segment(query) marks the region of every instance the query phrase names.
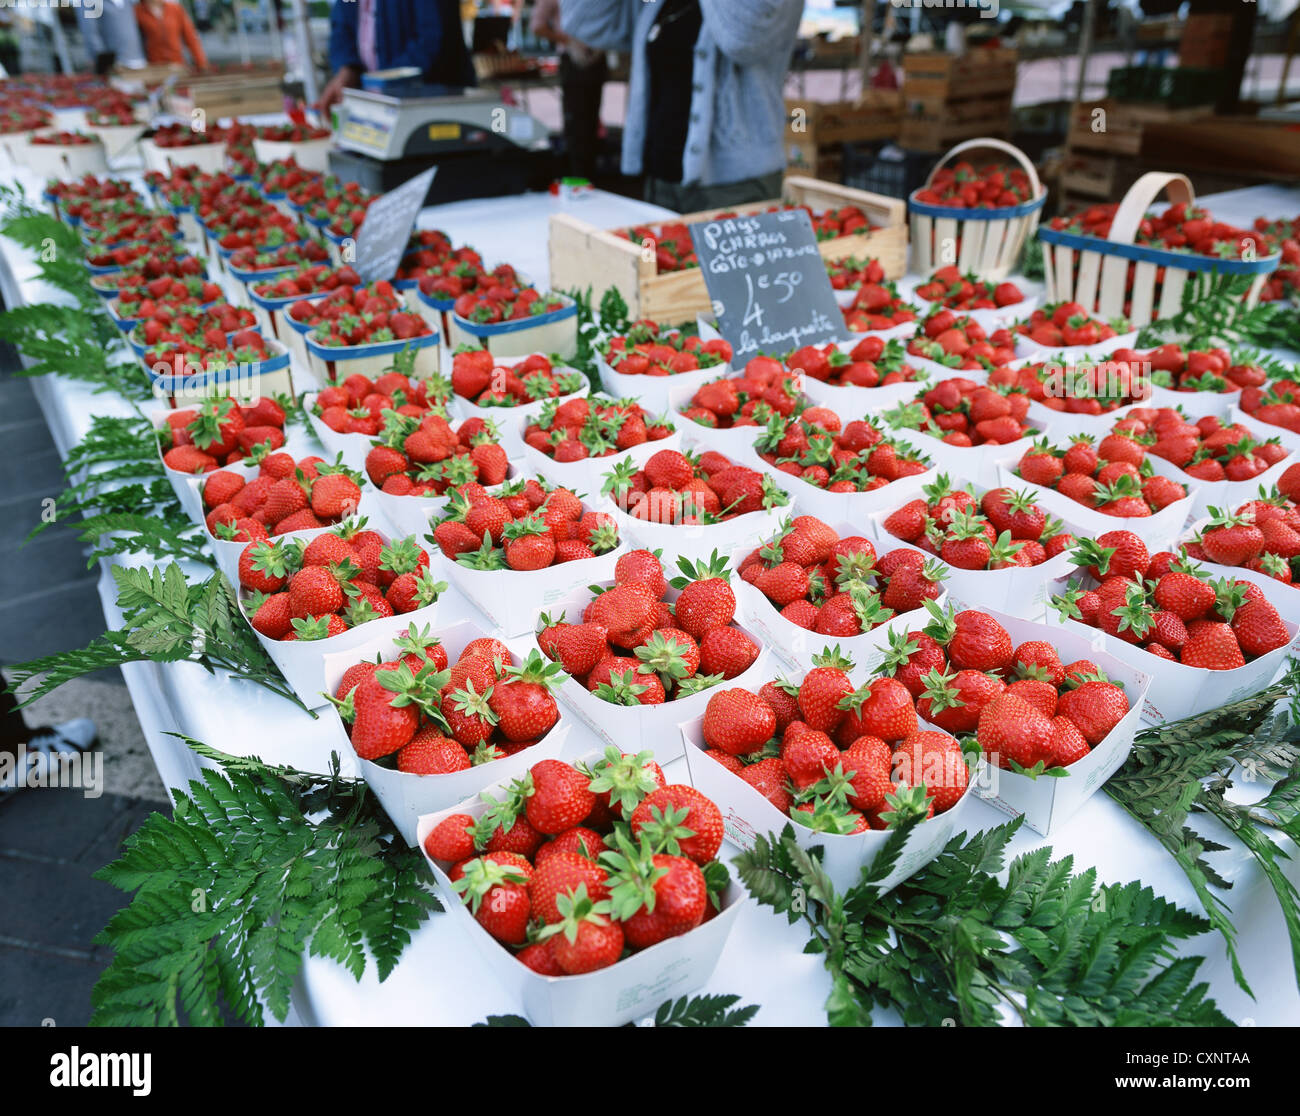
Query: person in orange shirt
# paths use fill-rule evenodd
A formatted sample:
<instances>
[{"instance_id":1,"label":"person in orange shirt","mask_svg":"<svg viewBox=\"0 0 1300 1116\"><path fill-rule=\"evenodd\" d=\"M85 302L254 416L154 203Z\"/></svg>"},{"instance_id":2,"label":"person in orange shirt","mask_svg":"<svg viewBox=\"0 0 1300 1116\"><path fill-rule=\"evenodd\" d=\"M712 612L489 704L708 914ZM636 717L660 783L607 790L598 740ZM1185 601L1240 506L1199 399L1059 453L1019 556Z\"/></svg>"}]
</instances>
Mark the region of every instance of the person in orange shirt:
<instances>
[{"instance_id":1,"label":"person in orange shirt","mask_svg":"<svg viewBox=\"0 0 1300 1116\"><path fill-rule=\"evenodd\" d=\"M185 65L185 59L182 44L188 49L196 69L206 69L208 65L206 56L190 16L180 4L169 0L142 0L136 7L135 11L148 63L152 65Z\"/></svg>"}]
</instances>

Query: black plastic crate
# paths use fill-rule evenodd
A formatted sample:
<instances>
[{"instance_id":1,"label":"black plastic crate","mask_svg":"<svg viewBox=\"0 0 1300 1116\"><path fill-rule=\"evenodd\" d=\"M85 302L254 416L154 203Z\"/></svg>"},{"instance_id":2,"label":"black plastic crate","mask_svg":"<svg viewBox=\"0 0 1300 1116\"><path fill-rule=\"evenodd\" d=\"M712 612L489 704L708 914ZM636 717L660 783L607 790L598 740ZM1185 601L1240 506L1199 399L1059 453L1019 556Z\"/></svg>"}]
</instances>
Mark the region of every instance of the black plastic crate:
<instances>
[{"instance_id":1,"label":"black plastic crate","mask_svg":"<svg viewBox=\"0 0 1300 1116\"><path fill-rule=\"evenodd\" d=\"M924 184L938 157L933 153L906 151L891 143L857 144L843 144L843 183L848 186L891 197L904 199Z\"/></svg>"}]
</instances>

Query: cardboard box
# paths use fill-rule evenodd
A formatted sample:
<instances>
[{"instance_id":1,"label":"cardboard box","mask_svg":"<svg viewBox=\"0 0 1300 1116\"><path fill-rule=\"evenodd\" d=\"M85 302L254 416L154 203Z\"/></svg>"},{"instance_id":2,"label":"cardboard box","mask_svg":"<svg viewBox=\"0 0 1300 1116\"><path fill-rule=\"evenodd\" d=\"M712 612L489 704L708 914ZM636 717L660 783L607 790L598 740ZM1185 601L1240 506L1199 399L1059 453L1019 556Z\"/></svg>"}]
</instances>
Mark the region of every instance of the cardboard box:
<instances>
[{"instance_id":1,"label":"cardboard box","mask_svg":"<svg viewBox=\"0 0 1300 1116\"><path fill-rule=\"evenodd\" d=\"M1148 517L1125 518L1109 515L1087 507L1052 489L1026 481L1014 472L1026 447L1017 447L1019 451L996 460L998 485L1031 491L1040 506L1054 516L1075 523L1088 537L1095 537L1113 530L1129 530L1143 540L1152 552L1168 548L1181 532L1194 503L1190 494Z\"/></svg>"},{"instance_id":2,"label":"cardboard box","mask_svg":"<svg viewBox=\"0 0 1300 1116\"><path fill-rule=\"evenodd\" d=\"M870 674L882 660L892 632L919 630L932 620L923 608L894 616L878 627L854 636L828 636L805 629L787 620L757 588L736 577L734 588L738 602L747 623L764 637L775 655L802 674L813 668L813 657L835 647L855 664L855 673ZM845 524L835 527L842 537L856 532ZM947 601L946 589L935 602L941 606Z\"/></svg>"},{"instance_id":3,"label":"cardboard box","mask_svg":"<svg viewBox=\"0 0 1300 1116\"><path fill-rule=\"evenodd\" d=\"M531 415L519 418L516 425L517 438L522 447L520 458L521 464L530 474L541 476L553 484L566 487L578 494L595 500L600 498L604 476L620 463L628 460L640 468L653 455L662 450L680 450L683 435L678 429L664 439L644 442L629 449L601 457L590 457L570 462L559 462L523 441L525 428L537 418Z\"/></svg>"},{"instance_id":4,"label":"cardboard box","mask_svg":"<svg viewBox=\"0 0 1300 1116\"><path fill-rule=\"evenodd\" d=\"M675 728L682 720L702 715L712 693L724 687L739 686L756 690L771 677L767 648L760 632L745 623L737 593L737 611L734 624L759 647L759 655L747 670L734 678L697 694L656 705L621 706L607 702L597 697L570 675L565 674L558 693L563 703L607 745L612 745L624 752L652 751L661 766L682 756L680 737ZM546 611L555 621L568 616L570 623L580 623L583 610L593 597L589 588L574 591ZM664 599L671 603L677 600L680 591L670 587ZM613 580L596 583L609 588Z\"/></svg>"},{"instance_id":5,"label":"cardboard box","mask_svg":"<svg viewBox=\"0 0 1300 1116\"><path fill-rule=\"evenodd\" d=\"M521 777L532 765L543 759L559 757L570 729L563 716L541 740L520 752L457 772L441 775L413 775L355 756L346 728L332 704L325 713L332 746L341 757L351 757L403 838L414 848L417 844L417 832L420 816L447 808L477 794L486 787ZM395 629L378 632L344 650L332 650L323 657L323 673L326 692L335 693L347 669L363 660L388 662L400 657L392 639L407 632L406 623ZM491 636L471 622L464 621L433 632L447 651L449 663L454 664L470 641ZM422 610L399 617L422 628L431 622L421 616ZM370 624L356 630L369 631Z\"/></svg>"},{"instance_id":6,"label":"cardboard box","mask_svg":"<svg viewBox=\"0 0 1300 1116\"><path fill-rule=\"evenodd\" d=\"M779 834L789 823L801 848L821 847L823 868L838 890L845 890L858 884L863 869L871 866L888 837L887 831L873 831L852 836L818 832L796 822L775 807L752 787L703 752L702 716L680 725L692 784L716 803L722 812L726 839L748 851L759 834ZM972 828L966 813L976 796L970 787L952 809L916 824L894 869L880 885L881 891L889 891L937 857L954 834Z\"/></svg>"},{"instance_id":7,"label":"cardboard box","mask_svg":"<svg viewBox=\"0 0 1300 1116\"><path fill-rule=\"evenodd\" d=\"M1150 685L1143 702L1143 718L1152 725L1175 721L1246 697L1267 685L1284 665L1296 644L1297 624L1282 618L1291 639L1289 643L1234 670L1216 671L1188 666L1163 659L1102 631L1074 620L1063 619L1049 606L1046 623L1076 635L1096 650L1105 652L1150 676ZM1084 578L1084 585L1092 584L1091 579Z\"/></svg>"},{"instance_id":8,"label":"cardboard box","mask_svg":"<svg viewBox=\"0 0 1300 1116\"><path fill-rule=\"evenodd\" d=\"M653 253L609 230L600 229L574 215L565 213L551 216L549 241L551 283L556 289L617 287L627 303L630 317L674 325L692 320L699 312L710 312L711 304L703 277L698 267L660 274ZM880 260L888 278L899 278L906 269L907 235L905 203L900 200L803 176L786 177L782 200L793 205L806 204L818 212L847 205L860 206L877 229L820 242L819 249L825 260L872 256ZM731 211L743 213L761 212L778 202L770 201L730 207ZM687 223L705 220L720 211L714 210L684 215L680 219Z\"/></svg>"},{"instance_id":9,"label":"cardboard box","mask_svg":"<svg viewBox=\"0 0 1300 1116\"><path fill-rule=\"evenodd\" d=\"M996 570L968 570L951 566L926 551L892 535L884 528L884 522L892 512L911 500L922 497L921 488L934 477L907 477L881 490L901 489L887 508L873 511L868 518L870 530L881 554L901 547L916 551L928 561L936 561L945 569L944 584L955 607L998 612L1031 620L1043 619L1049 589L1052 583L1068 577L1076 568L1067 551L1050 558L1036 566L1007 568ZM1066 521L1063 528L1081 538L1086 533ZM988 489L982 486L976 486L977 501Z\"/></svg>"},{"instance_id":10,"label":"cardboard box","mask_svg":"<svg viewBox=\"0 0 1300 1116\"><path fill-rule=\"evenodd\" d=\"M986 610L1006 628L1016 645L1032 640L1044 640L1055 646L1064 664L1083 658L1094 661L1110 680L1123 687L1131 708L1110 733L1083 758L1063 769L1065 775L1030 777L980 761L981 771L974 788L979 797L1014 817L1023 814L1027 826L1045 837L1060 829L1127 759L1135 736L1144 727L1141 723L1143 705L1151 682L1149 675L1112 655L1097 652L1091 641L1075 633L1066 633L1048 625L1031 622L991 610Z\"/></svg>"},{"instance_id":11,"label":"cardboard box","mask_svg":"<svg viewBox=\"0 0 1300 1116\"><path fill-rule=\"evenodd\" d=\"M437 547L430 547L435 572L456 587L494 623L501 629L501 637L511 638L530 634L536 630L536 621L540 612L548 611L580 587L611 579L619 555L632 547L620 529L620 543L615 549L592 558L558 564L539 570L528 571L474 570L447 559ZM584 510L608 510L599 504L585 504Z\"/></svg>"},{"instance_id":12,"label":"cardboard box","mask_svg":"<svg viewBox=\"0 0 1300 1116\"><path fill-rule=\"evenodd\" d=\"M515 960L513 955L482 928L456 893L441 866L426 855L449 919L454 920L534 1025L565 1027L617 1027L654 1012L662 1002L688 995L706 983L710 978L742 907L748 902L744 887L733 879L724 894L722 909L711 919L686 934L669 939L627 957L612 966L586 974L560 977L544 977ZM446 817L459 812L479 818L487 807L482 800L468 799L450 808L420 817L416 836L421 849L428 834ZM580 759L594 763L601 754L593 752ZM503 784L493 784L488 790L498 794ZM719 857L729 859L725 847Z\"/></svg>"}]
</instances>

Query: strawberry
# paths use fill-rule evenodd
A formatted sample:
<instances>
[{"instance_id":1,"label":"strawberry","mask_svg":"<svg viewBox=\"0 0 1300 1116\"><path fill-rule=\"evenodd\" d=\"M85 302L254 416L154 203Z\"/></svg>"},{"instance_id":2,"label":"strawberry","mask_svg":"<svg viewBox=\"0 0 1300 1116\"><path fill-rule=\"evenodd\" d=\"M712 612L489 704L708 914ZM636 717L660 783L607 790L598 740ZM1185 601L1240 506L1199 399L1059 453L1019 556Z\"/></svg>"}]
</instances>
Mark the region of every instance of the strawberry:
<instances>
[{"instance_id":1,"label":"strawberry","mask_svg":"<svg viewBox=\"0 0 1300 1116\"><path fill-rule=\"evenodd\" d=\"M497 718L497 727L508 741L536 741L545 736L559 719L558 706L550 691L562 669L559 664L548 663L534 649L522 664L506 667L503 675L491 689L488 705Z\"/></svg>"},{"instance_id":2,"label":"strawberry","mask_svg":"<svg viewBox=\"0 0 1300 1116\"><path fill-rule=\"evenodd\" d=\"M484 857L474 859L463 865L462 875L451 884L462 896L477 921L496 939L508 945L522 945L525 941L531 910L526 878L513 866L508 867Z\"/></svg>"},{"instance_id":3,"label":"strawberry","mask_svg":"<svg viewBox=\"0 0 1300 1116\"><path fill-rule=\"evenodd\" d=\"M527 785L525 796L527 820L540 832L546 834L556 834L579 824L586 819L595 803L595 796L589 788L590 779L570 765L557 760L541 760L530 769L524 780Z\"/></svg>"},{"instance_id":4,"label":"strawberry","mask_svg":"<svg viewBox=\"0 0 1300 1116\"><path fill-rule=\"evenodd\" d=\"M1206 555L1210 560L1223 565L1238 566L1258 556L1264 547L1264 536L1262 530L1250 519L1244 516L1227 514L1216 508L1210 508L1211 517L1200 541Z\"/></svg>"},{"instance_id":5,"label":"strawberry","mask_svg":"<svg viewBox=\"0 0 1300 1116\"><path fill-rule=\"evenodd\" d=\"M1154 599L1160 608L1174 614L1185 622L1202 618L1216 602L1214 588L1200 578L1189 572L1171 571L1160 578L1154 590Z\"/></svg>"},{"instance_id":6,"label":"strawberry","mask_svg":"<svg viewBox=\"0 0 1300 1116\"><path fill-rule=\"evenodd\" d=\"M804 676L799 689L798 704L804 720L812 728L831 733L846 716L847 706L843 701L855 691L847 673L854 665L836 651L829 651L813 656L814 667Z\"/></svg>"},{"instance_id":7,"label":"strawberry","mask_svg":"<svg viewBox=\"0 0 1300 1116\"><path fill-rule=\"evenodd\" d=\"M570 674L579 677L587 675L607 652L606 628L594 623L583 623L575 625L564 625L555 636L555 651L564 670Z\"/></svg>"},{"instance_id":8,"label":"strawberry","mask_svg":"<svg viewBox=\"0 0 1300 1116\"><path fill-rule=\"evenodd\" d=\"M776 711L760 697L744 689L731 688L717 691L710 696L702 721L702 735L707 746L732 755L745 755L758 750L776 733Z\"/></svg>"},{"instance_id":9,"label":"strawberry","mask_svg":"<svg viewBox=\"0 0 1300 1116\"><path fill-rule=\"evenodd\" d=\"M614 868L611 874L614 885L612 897L613 910L623 927L626 942L635 949L647 948L661 941L689 932L703 921L708 903L708 888L700 866L686 857L658 853L647 859L633 853L604 853L604 860Z\"/></svg>"},{"instance_id":10,"label":"strawberry","mask_svg":"<svg viewBox=\"0 0 1300 1116\"><path fill-rule=\"evenodd\" d=\"M1087 756L1090 750L1088 742L1073 721L1064 716L1052 717L1052 739L1051 743L1052 753L1047 765L1065 767Z\"/></svg>"},{"instance_id":11,"label":"strawberry","mask_svg":"<svg viewBox=\"0 0 1300 1116\"><path fill-rule=\"evenodd\" d=\"M609 898L606 871L591 859L573 852L557 851L544 858L538 858L528 885L532 916L547 924L559 922L563 919L556 902L563 895L572 895L581 887L585 887L587 895L595 902Z\"/></svg>"},{"instance_id":12,"label":"strawberry","mask_svg":"<svg viewBox=\"0 0 1300 1116\"><path fill-rule=\"evenodd\" d=\"M1058 714L1067 718L1076 725L1088 743L1093 746L1099 744L1129 711L1129 703L1124 690L1115 684L1094 677L1084 681L1076 688L1063 693L1058 703Z\"/></svg>"},{"instance_id":13,"label":"strawberry","mask_svg":"<svg viewBox=\"0 0 1300 1116\"><path fill-rule=\"evenodd\" d=\"M632 812L629 822L632 834L637 840L648 839L652 848L687 857L702 866L717 857L724 834L721 812L711 800L693 787L679 784L671 784L652 791Z\"/></svg>"},{"instance_id":14,"label":"strawberry","mask_svg":"<svg viewBox=\"0 0 1300 1116\"><path fill-rule=\"evenodd\" d=\"M1052 720L1040 711L1013 694L1003 693L985 705L979 716L977 738L983 752L990 762L1002 767L1011 767L1012 763L1024 768L1032 767L1041 760L1050 761L1052 753Z\"/></svg>"},{"instance_id":15,"label":"strawberry","mask_svg":"<svg viewBox=\"0 0 1300 1116\"><path fill-rule=\"evenodd\" d=\"M867 736L892 741L904 739L917 730L917 717L913 698L904 684L894 678L882 677L870 681L844 697L841 702L848 711L840 732L850 731L854 737Z\"/></svg>"},{"instance_id":16,"label":"strawberry","mask_svg":"<svg viewBox=\"0 0 1300 1116\"><path fill-rule=\"evenodd\" d=\"M924 630L946 648L949 661L958 668L980 671L999 671L1011 662L1014 648L1010 635L996 620L986 614L971 610L953 613L951 607L945 614L930 602L926 604L934 618Z\"/></svg>"},{"instance_id":17,"label":"strawberry","mask_svg":"<svg viewBox=\"0 0 1300 1116\"><path fill-rule=\"evenodd\" d=\"M753 665L759 654L759 648L745 633L734 627L730 626L708 630L699 646L699 668L708 676L720 675L725 681L735 678Z\"/></svg>"},{"instance_id":18,"label":"strawberry","mask_svg":"<svg viewBox=\"0 0 1300 1116\"><path fill-rule=\"evenodd\" d=\"M899 781L908 786L924 786L933 799L933 807L936 813L951 809L963 796L969 780L969 770L960 746L954 738L946 733L927 731L915 731L900 743L893 756L893 769Z\"/></svg>"},{"instance_id":19,"label":"strawberry","mask_svg":"<svg viewBox=\"0 0 1300 1116\"><path fill-rule=\"evenodd\" d=\"M399 771L419 775L438 775L467 770L471 767L470 757L459 743L429 726L419 730L397 753L397 767Z\"/></svg>"},{"instance_id":20,"label":"strawberry","mask_svg":"<svg viewBox=\"0 0 1300 1116\"><path fill-rule=\"evenodd\" d=\"M675 613L678 625L698 642L712 629L725 627L732 623L736 609L736 596L727 581L728 562L715 551L708 561L693 563L685 557L679 559L679 567L685 576L673 579L673 585L681 590L675 605Z\"/></svg>"},{"instance_id":21,"label":"strawberry","mask_svg":"<svg viewBox=\"0 0 1300 1116\"><path fill-rule=\"evenodd\" d=\"M1252 657L1266 654L1289 643L1291 638L1275 607L1266 600L1249 600L1234 611L1230 621L1230 626L1243 653Z\"/></svg>"},{"instance_id":22,"label":"strawberry","mask_svg":"<svg viewBox=\"0 0 1300 1116\"><path fill-rule=\"evenodd\" d=\"M594 900L588 895L585 885L580 885L572 896L562 895L556 899L556 909L559 919L543 933L556 932L546 938L554 961L564 974L574 975L596 971L616 963L622 955L625 939L622 926L610 916L611 906L608 900Z\"/></svg>"},{"instance_id":23,"label":"strawberry","mask_svg":"<svg viewBox=\"0 0 1300 1116\"><path fill-rule=\"evenodd\" d=\"M432 859L447 863L453 863L474 857L475 847L473 838L474 820L470 815L461 813L448 816L430 831L425 839L424 846L425 850Z\"/></svg>"}]
</instances>

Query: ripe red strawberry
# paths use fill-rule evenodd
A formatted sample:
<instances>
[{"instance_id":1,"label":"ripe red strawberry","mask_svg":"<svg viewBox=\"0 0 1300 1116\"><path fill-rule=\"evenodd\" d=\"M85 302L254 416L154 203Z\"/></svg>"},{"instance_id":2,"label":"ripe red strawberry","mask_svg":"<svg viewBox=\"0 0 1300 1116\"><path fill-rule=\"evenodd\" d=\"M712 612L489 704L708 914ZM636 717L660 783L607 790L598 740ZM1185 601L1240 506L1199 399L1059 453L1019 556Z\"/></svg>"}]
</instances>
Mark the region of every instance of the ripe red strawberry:
<instances>
[{"instance_id":1,"label":"ripe red strawberry","mask_svg":"<svg viewBox=\"0 0 1300 1116\"><path fill-rule=\"evenodd\" d=\"M467 814L459 813L447 817L431 830L425 839L424 848L432 859L442 862L452 863L464 860L474 856L475 848L473 837L474 818Z\"/></svg>"},{"instance_id":2,"label":"ripe red strawberry","mask_svg":"<svg viewBox=\"0 0 1300 1116\"><path fill-rule=\"evenodd\" d=\"M881 809L885 803L885 795L893 791L892 762L892 752L887 743L875 736L863 735L852 742L841 758L841 767L850 781L849 802L856 809L864 811Z\"/></svg>"},{"instance_id":3,"label":"ripe red strawberry","mask_svg":"<svg viewBox=\"0 0 1300 1116\"><path fill-rule=\"evenodd\" d=\"M1243 653L1252 656L1261 656L1286 645L1291 638L1276 608L1266 600L1249 600L1233 612L1230 624Z\"/></svg>"},{"instance_id":4,"label":"ripe red strawberry","mask_svg":"<svg viewBox=\"0 0 1300 1116\"><path fill-rule=\"evenodd\" d=\"M1051 644L1044 641L1027 641L1017 646L1013 654L1012 664L1019 675L1025 678L1040 678L1059 688L1064 680L1064 668L1056 650Z\"/></svg>"},{"instance_id":5,"label":"ripe red strawberry","mask_svg":"<svg viewBox=\"0 0 1300 1116\"><path fill-rule=\"evenodd\" d=\"M313 513L323 520L338 520L356 511L361 497L361 490L354 480L345 473L339 472L319 476L312 482L310 500Z\"/></svg>"},{"instance_id":6,"label":"ripe red strawberry","mask_svg":"<svg viewBox=\"0 0 1300 1116\"><path fill-rule=\"evenodd\" d=\"M1129 711L1129 703L1124 690L1113 683L1097 680L1087 680L1075 689L1063 693L1058 703L1058 714L1068 718L1077 726L1089 744L1096 747Z\"/></svg>"},{"instance_id":7,"label":"ripe red strawberry","mask_svg":"<svg viewBox=\"0 0 1300 1116\"><path fill-rule=\"evenodd\" d=\"M594 862L607 847L603 838L595 831L584 826L575 826L540 845L534 858L535 867L540 869L547 858L561 852L574 853Z\"/></svg>"},{"instance_id":8,"label":"ripe red strawberry","mask_svg":"<svg viewBox=\"0 0 1300 1116\"><path fill-rule=\"evenodd\" d=\"M397 769L410 774L423 775L433 775L448 774L469 769L471 765L470 757L459 743L430 727L421 729L397 753Z\"/></svg>"},{"instance_id":9,"label":"ripe red strawberry","mask_svg":"<svg viewBox=\"0 0 1300 1116\"><path fill-rule=\"evenodd\" d=\"M740 777L771 804L782 815L787 814L793 803L793 799L784 767L780 759L775 757L770 757L744 767Z\"/></svg>"},{"instance_id":10,"label":"ripe red strawberry","mask_svg":"<svg viewBox=\"0 0 1300 1116\"><path fill-rule=\"evenodd\" d=\"M1182 648L1180 660L1184 665L1214 670L1230 670L1244 665L1245 661L1235 633L1228 624L1206 620L1195 620L1188 624L1188 637Z\"/></svg>"},{"instance_id":11,"label":"ripe red strawberry","mask_svg":"<svg viewBox=\"0 0 1300 1116\"><path fill-rule=\"evenodd\" d=\"M294 575L289 585L290 607L294 617L303 618L328 615L339 611L346 603L345 593L337 578L329 569L314 566L302 569Z\"/></svg>"},{"instance_id":12,"label":"ripe red strawberry","mask_svg":"<svg viewBox=\"0 0 1300 1116\"><path fill-rule=\"evenodd\" d=\"M737 628L729 626L708 631L699 645L699 669L706 675L721 674L725 680L733 679L751 667L759 655L760 649L746 634Z\"/></svg>"},{"instance_id":13,"label":"ripe red strawberry","mask_svg":"<svg viewBox=\"0 0 1300 1116\"><path fill-rule=\"evenodd\" d=\"M1087 756L1090 750L1087 739L1069 717L1057 716L1052 719L1052 755L1047 765L1065 767Z\"/></svg>"},{"instance_id":14,"label":"ripe red strawberry","mask_svg":"<svg viewBox=\"0 0 1300 1116\"><path fill-rule=\"evenodd\" d=\"M557 905L558 897L576 892L580 886L585 886L587 894L594 902L609 898L606 870L591 860L573 852L558 851L538 860L528 884L532 916L548 924L562 921L562 916Z\"/></svg>"},{"instance_id":15,"label":"ripe red strawberry","mask_svg":"<svg viewBox=\"0 0 1300 1116\"><path fill-rule=\"evenodd\" d=\"M992 616L973 610L964 610L955 614L950 612L928 625L926 631L945 647L950 662L957 668L988 672L1000 670L1011 662L1014 646L1009 633Z\"/></svg>"},{"instance_id":16,"label":"ripe red strawberry","mask_svg":"<svg viewBox=\"0 0 1300 1116\"><path fill-rule=\"evenodd\" d=\"M842 703L855 691L847 672L853 664L834 651L813 657L814 667L804 677L800 684L798 702L804 721L812 728L832 733L847 715L847 705Z\"/></svg>"},{"instance_id":17,"label":"ripe red strawberry","mask_svg":"<svg viewBox=\"0 0 1300 1116\"><path fill-rule=\"evenodd\" d=\"M577 677L586 676L608 651L605 628L592 622L573 625L567 625L560 629L555 638L555 651L565 671Z\"/></svg>"},{"instance_id":18,"label":"ripe red strawberry","mask_svg":"<svg viewBox=\"0 0 1300 1116\"><path fill-rule=\"evenodd\" d=\"M615 566L614 579L617 584L622 585L639 581L646 585L656 599L662 598L668 588L661 562L653 552L642 548L628 551L619 556Z\"/></svg>"},{"instance_id":19,"label":"ripe red strawberry","mask_svg":"<svg viewBox=\"0 0 1300 1116\"><path fill-rule=\"evenodd\" d=\"M702 866L717 857L724 834L721 812L713 801L690 785L670 784L651 792L632 812L629 824L634 838L648 837L653 848L684 856Z\"/></svg>"},{"instance_id":20,"label":"ripe red strawberry","mask_svg":"<svg viewBox=\"0 0 1300 1116\"><path fill-rule=\"evenodd\" d=\"M840 729L840 734L853 733L849 743L861 736L876 737L886 741L896 741L908 737L917 730L917 715L912 695L904 684L895 678L883 677L871 680L847 696L847 715Z\"/></svg>"},{"instance_id":21,"label":"ripe red strawberry","mask_svg":"<svg viewBox=\"0 0 1300 1116\"><path fill-rule=\"evenodd\" d=\"M559 710L551 690L561 669L559 665L546 662L535 649L521 665L506 667L504 674L492 687L488 705L497 717L497 728L510 741L536 741L546 735L559 720Z\"/></svg>"},{"instance_id":22,"label":"ripe red strawberry","mask_svg":"<svg viewBox=\"0 0 1300 1116\"><path fill-rule=\"evenodd\" d=\"M621 920L627 943L637 949L646 948L659 942L689 932L703 921L708 902L707 884L699 866L687 857L657 854L650 859L654 869L664 871L650 886L653 899L642 886L639 893L629 887L628 898L621 906L616 904L615 913Z\"/></svg>"},{"instance_id":23,"label":"ripe red strawberry","mask_svg":"<svg viewBox=\"0 0 1300 1116\"><path fill-rule=\"evenodd\" d=\"M513 866L506 866L482 856L463 865L461 876L453 882L453 887L462 894L476 920L496 939L508 945L521 945L525 941L531 910L526 878Z\"/></svg>"},{"instance_id":24,"label":"ripe red strawberry","mask_svg":"<svg viewBox=\"0 0 1300 1116\"><path fill-rule=\"evenodd\" d=\"M396 752L412 738L419 724L419 709L413 704L394 706L391 700L401 691L385 688L383 681L403 683L402 667L391 664L385 664L358 683L351 697L355 713L350 732L352 746L359 758L371 760Z\"/></svg>"},{"instance_id":25,"label":"ripe red strawberry","mask_svg":"<svg viewBox=\"0 0 1300 1116\"><path fill-rule=\"evenodd\" d=\"M759 750L776 732L776 712L763 699L745 689L729 688L714 692L710 697L702 720L702 735L707 746L732 755L743 755Z\"/></svg>"},{"instance_id":26,"label":"ripe red strawberry","mask_svg":"<svg viewBox=\"0 0 1300 1116\"><path fill-rule=\"evenodd\" d=\"M1185 622L1201 618L1215 605L1215 593L1213 587L1203 580L1188 572L1170 571L1158 580L1154 593L1154 598L1159 607L1179 617Z\"/></svg>"},{"instance_id":27,"label":"ripe red strawberry","mask_svg":"<svg viewBox=\"0 0 1300 1116\"><path fill-rule=\"evenodd\" d=\"M1222 565L1239 566L1258 556L1264 547L1264 536L1262 531L1252 520L1242 516L1227 514L1211 507L1211 519L1200 540L1207 558Z\"/></svg>"},{"instance_id":28,"label":"ripe red strawberry","mask_svg":"<svg viewBox=\"0 0 1300 1116\"><path fill-rule=\"evenodd\" d=\"M526 811L529 822L542 834L556 834L579 824L586 819L595 803L595 796L589 788L590 779L570 765L558 760L542 760L532 766L525 780L531 784L526 797Z\"/></svg>"},{"instance_id":29,"label":"ripe red strawberry","mask_svg":"<svg viewBox=\"0 0 1300 1116\"><path fill-rule=\"evenodd\" d=\"M963 796L969 780L969 771L961 747L955 739L947 733L928 731L916 731L900 743L893 756L893 770L899 781L908 786L924 786L931 796L935 813L943 812L953 807Z\"/></svg>"},{"instance_id":30,"label":"ripe red strawberry","mask_svg":"<svg viewBox=\"0 0 1300 1116\"><path fill-rule=\"evenodd\" d=\"M594 901L581 888L574 897L563 896L556 902L563 919L553 927L558 931L547 939L554 960L564 974L573 975L593 972L616 963L622 955L625 939L622 926L608 914L608 901Z\"/></svg>"},{"instance_id":31,"label":"ripe red strawberry","mask_svg":"<svg viewBox=\"0 0 1300 1116\"><path fill-rule=\"evenodd\" d=\"M1013 694L1003 693L984 706L978 721L977 738L981 748L989 761L1005 768L1013 761L1021 767L1029 768L1041 760L1049 761L1052 754L1052 721L1040 711Z\"/></svg>"},{"instance_id":32,"label":"ripe red strawberry","mask_svg":"<svg viewBox=\"0 0 1300 1116\"><path fill-rule=\"evenodd\" d=\"M736 610L736 597L726 579L728 562L715 554L709 561L692 563L684 558L678 563L686 578L692 579L682 587L675 606L675 613L678 625L699 643L711 629L728 626L732 621Z\"/></svg>"}]
</instances>

